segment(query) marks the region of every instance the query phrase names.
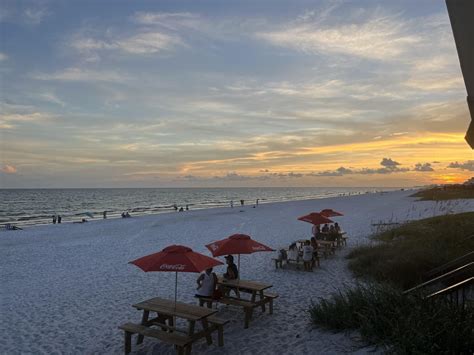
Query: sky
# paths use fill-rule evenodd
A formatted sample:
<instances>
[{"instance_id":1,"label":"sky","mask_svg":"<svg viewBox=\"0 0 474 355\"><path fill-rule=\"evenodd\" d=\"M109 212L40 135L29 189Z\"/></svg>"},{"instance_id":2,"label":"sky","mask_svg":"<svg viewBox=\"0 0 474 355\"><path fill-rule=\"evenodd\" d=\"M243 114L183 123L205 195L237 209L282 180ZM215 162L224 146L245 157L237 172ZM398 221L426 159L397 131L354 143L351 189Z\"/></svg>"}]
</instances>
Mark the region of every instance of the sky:
<instances>
[{"instance_id":1,"label":"sky","mask_svg":"<svg viewBox=\"0 0 474 355\"><path fill-rule=\"evenodd\" d=\"M463 182L474 174L474 153L463 139L470 120L466 100L466 92L444 0L374 1L151 1L135 0L19 1L3 0L0 4L0 188L314 186L361 186L400 187Z\"/></svg>"}]
</instances>

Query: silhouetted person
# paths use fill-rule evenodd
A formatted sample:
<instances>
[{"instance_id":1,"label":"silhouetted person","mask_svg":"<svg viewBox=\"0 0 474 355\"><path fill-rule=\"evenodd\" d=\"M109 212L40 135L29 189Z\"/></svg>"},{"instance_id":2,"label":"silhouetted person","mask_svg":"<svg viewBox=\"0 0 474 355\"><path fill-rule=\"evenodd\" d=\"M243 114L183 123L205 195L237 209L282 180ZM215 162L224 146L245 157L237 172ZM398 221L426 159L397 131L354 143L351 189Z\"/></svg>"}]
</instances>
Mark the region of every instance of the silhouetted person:
<instances>
[{"instance_id":1,"label":"silhouetted person","mask_svg":"<svg viewBox=\"0 0 474 355\"><path fill-rule=\"evenodd\" d=\"M103 211L103 219L106 219L107 217L107 211Z\"/></svg>"},{"instance_id":2,"label":"silhouetted person","mask_svg":"<svg viewBox=\"0 0 474 355\"><path fill-rule=\"evenodd\" d=\"M244 200L240 200L241 206L244 206Z\"/></svg>"},{"instance_id":3,"label":"silhouetted person","mask_svg":"<svg viewBox=\"0 0 474 355\"><path fill-rule=\"evenodd\" d=\"M53 214L52 219L53 224L56 224L56 215L54 215Z\"/></svg>"},{"instance_id":4,"label":"silhouetted person","mask_svg":"<svg viewBox=\"0 0 474 355\"><path fill-rule=\"evenodd\" d=\"M62 219L61 215L58 215L57 219L57 223L60 224L62 220Z\"/></svg>"}]
</instances>

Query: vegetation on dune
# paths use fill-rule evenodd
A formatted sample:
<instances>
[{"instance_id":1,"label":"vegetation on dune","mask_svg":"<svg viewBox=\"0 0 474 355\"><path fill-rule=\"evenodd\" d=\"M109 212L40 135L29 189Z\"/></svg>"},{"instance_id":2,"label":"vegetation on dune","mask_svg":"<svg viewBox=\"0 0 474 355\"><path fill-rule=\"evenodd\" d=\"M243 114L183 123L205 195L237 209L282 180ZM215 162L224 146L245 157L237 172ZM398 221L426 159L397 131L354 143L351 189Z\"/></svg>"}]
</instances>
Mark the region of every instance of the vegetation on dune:
<instances>
[{"instance_id":1,"label":"vegetation on dune","mask_svg":"<svg viewBox=\"0 0 474 355\"><path fill-rule=\"evenodd\" d=\"M363 339L371 343L382 345L391 352L398 354L457 353L471 353L474 349L474 335L472 327L474 323L474 310L471 306L464 309L452 307L441 299L424 300L417 296L406 296L398 289L391 286L380 284L372 284L368 286L360 286L332 296L330 300L322 300L317 304L312 305L310 313L313 324L329 329L338 331L348 329L358 329Z\"/></svg>"},{"instance_id":2,"label":"vegetation on dune","mask_svg":"<svg viewBox=\"0 0 474 355\"><path fill-rule=\"evenodd\" d=\"M355 275L369 281L368 285L360 286L335 294L331 298L312 305L309 312L314 325L337 331L348 329L358 330L363 338L370 343L382 345L391 352L404 354L413 353L474 353L474 304L468 302L464 309L455 307L441 298L425 300L418 295L405 295L402 290L409 288L422 281L423 274L474 249L474 238L466 238L474 234L474 211L455 215L440 216L412 222L373 236L374 244L354 249L348 256L350 268Z\"/></svg>"},{"instance_id":3,"label":"vegetation on dune","mask_svg":"<svg viewBox=\"0 0 474 355\"><path fill-rule=\"evenodd\" d=\"M435 187L419 191L412 195L412 197L418 197L422 200L431 200L438 201L442 200L463 199L470 199L474 198L474 185L442 185L444 186Z\"/></svg>"},{"instance_id":4,"label":"vegetation on dune","mask_svg":"<svg viewBox=\"0 0 474 355\"><path fill-rule=\"evenodd\" d=\"M466 253L470 250L474 250L474 238L465 240L470 235L474 235L474 212L452 215L441 216L410 222L397 228L383 232L372 238L381 242L374 245L360 247L355 249L347 256L350 260L349 267L356 276L367 278L382 282L389 282L401 288L408 288L422 281L422 276L430 270Z\"/></svg>"}]
</instances>

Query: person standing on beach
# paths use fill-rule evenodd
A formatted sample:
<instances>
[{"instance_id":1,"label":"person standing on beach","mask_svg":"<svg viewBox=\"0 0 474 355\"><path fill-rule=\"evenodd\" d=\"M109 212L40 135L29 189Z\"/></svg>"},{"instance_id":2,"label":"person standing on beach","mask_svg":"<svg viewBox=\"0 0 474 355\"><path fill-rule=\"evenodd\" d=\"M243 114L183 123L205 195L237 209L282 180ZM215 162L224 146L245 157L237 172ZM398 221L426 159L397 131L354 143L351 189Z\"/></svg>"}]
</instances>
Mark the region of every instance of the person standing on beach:
<instances>
[{"instance_id":1,"label":"person standing on beach","mask_svg":"<svg viewBox=\"0 0 474 355\"><path fill-rule=\"evenodd\" d=\"M57 223L60 224L61 224L62 219L61 215L58 215L57 219Z\"/></svg>"},{"instance_id":2,"label":"person standing on beach","mask_svg":"<svg viewBox=\"0 0 474 355\"><path fill-rule=\"evenodd\" d=\"M313 258L313 254L314 250L310 243L310 241L306 241L304 246L303 249L303 254L304 270L307 271L312 271Z\"/></svg>"},{"instance_id":3,"label":"person standing on beach","mask_svg":"<svg viewBox=\"0 0 474 355\"><path fill-rule=\"evenodd\" d=\"M240 200L241 206L244 206L244 200L242 199Z\"/></svg>"},{"instance_id":4,"label":"person standing on beach","mask_svg":"<svg viewBox=\"0 0 474 355\"><path fill-rule=\"evenodd\" d=\"M231 200L230 203L230 207L233 208L234 206L233 200Z\"/></svg>"},{"instance_id":5,"label":"person standing on beach","mask_svg":"<svg viewBox=\"0 0 474 355\"><path fill-rule=\"evenodd\" d=\"M107 217L107 211L103 211L103 219L106 219Z\"/></svg>"},{"instance_id":6,"label":"person standing on beach","mask_svg":"<svg viewBox=\"0 0 474 355\"><path fill-rule=\"evenodd\" d=\"M260 205L259 204L259 200L257 197L256 202L256 206Z\"/></svg>"},{"instance_id":7,"label":"person standing on beach","mask_svg":"<svg viewBox=\"0 0 474 355\"><path fill-rule=\"evenodd\" d=\"M54 215L53 214L52 219L53 224L56 224L56 215Z\"/></svg>"}]
</instances>

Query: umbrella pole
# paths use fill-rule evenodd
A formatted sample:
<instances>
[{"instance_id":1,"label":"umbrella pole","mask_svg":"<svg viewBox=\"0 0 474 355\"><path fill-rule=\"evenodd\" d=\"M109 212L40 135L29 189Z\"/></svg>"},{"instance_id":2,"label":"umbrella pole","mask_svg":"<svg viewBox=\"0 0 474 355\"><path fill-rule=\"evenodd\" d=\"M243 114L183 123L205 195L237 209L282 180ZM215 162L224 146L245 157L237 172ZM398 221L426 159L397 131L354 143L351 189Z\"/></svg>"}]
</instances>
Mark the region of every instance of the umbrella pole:
<instances>
[{"instance_id":1,"label":"umbrella pole","mask_svg":"<svg viewBox=\"0 0 474 355\"><path fill-rule=\"evenodd\" d=\"M175 300L174 305L176 311L177 294L177 276L178 278L177 274L179 273L175 272L175 298L174 302Z\"/></svg>"},{"instance_id":2,"label":"umbrella pole","mask_svg":"<svg viewBox=\"0 0 474 355\"><path fill-rule=\"evenodd\" d=\"M238 254L238 280L240 280L240 254Z\"/></svg>"}]
</instances>

